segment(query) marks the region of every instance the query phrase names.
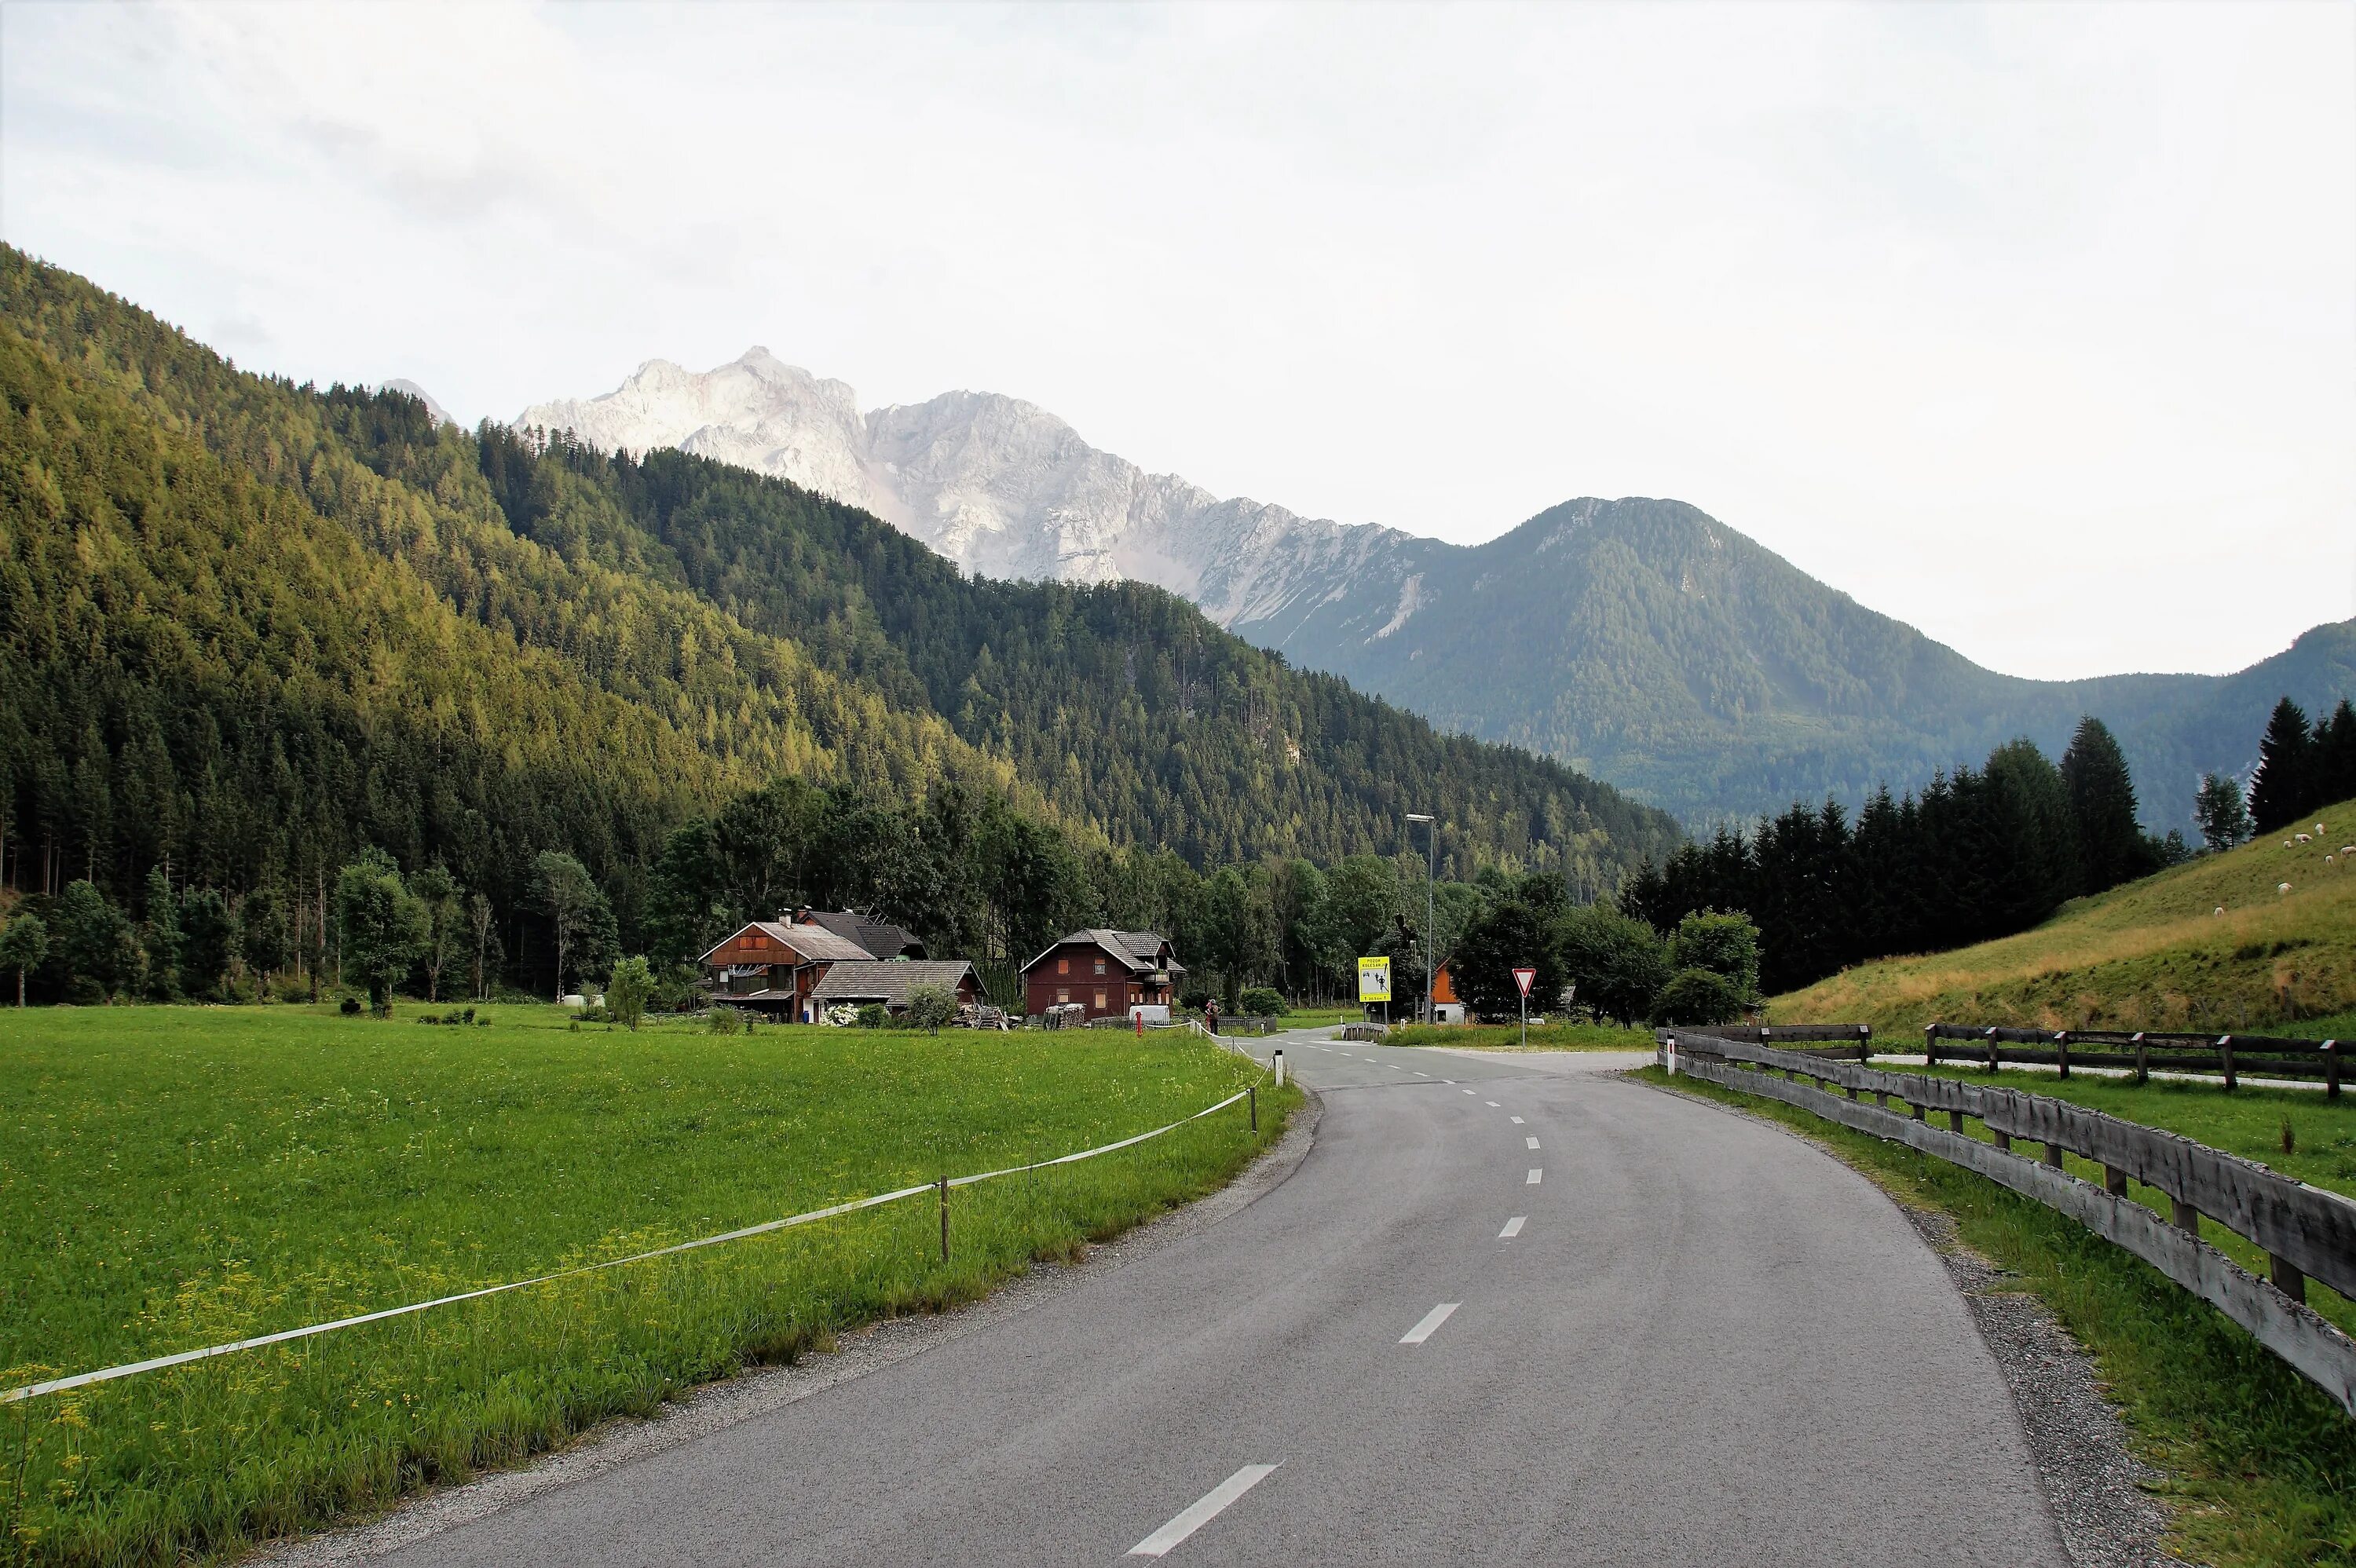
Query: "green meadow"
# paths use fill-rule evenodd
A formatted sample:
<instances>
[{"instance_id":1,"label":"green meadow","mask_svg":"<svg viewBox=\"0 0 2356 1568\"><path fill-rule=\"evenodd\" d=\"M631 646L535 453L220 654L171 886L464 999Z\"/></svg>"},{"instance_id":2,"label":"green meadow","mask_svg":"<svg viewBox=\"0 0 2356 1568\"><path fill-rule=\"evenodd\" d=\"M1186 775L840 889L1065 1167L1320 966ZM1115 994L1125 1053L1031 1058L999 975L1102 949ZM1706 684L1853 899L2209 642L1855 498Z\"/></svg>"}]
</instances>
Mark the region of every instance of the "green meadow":
<instances>
[{"instance_id":1,"label":"green meadow","mask_svg":"<svg viewBox=\"0 0 2356 1568\"><path fill-rule=\"evenodd\" d=\"M0 1020L0 1384L17 1384L543 1274L937 1179L1025 1163L1138 1134L1203 1109L1258 1077L1252 1064L1194 1037L766 1028L726 1037L682 1025L578 1029L550 1008L493 1008L488 1027L436 1026L285 1008L6 1009ZM1218 1185L1277 1131L1298 1093L1261 1088L1257 1136L1241 1104L1116 1155L954 1191L949 1261L941 1261L938 1204L929 1196L769 1235L0 1408L0 1536L26 1562L155 1563L224 1555L260 1539L380 1509L414 1488L528 1456L612 1415L646 1413L680 1390L755 1363L790 1360L852 1324L966 1302L1038 1259L1061 1257Z\"/></svg>"}]
</instances>

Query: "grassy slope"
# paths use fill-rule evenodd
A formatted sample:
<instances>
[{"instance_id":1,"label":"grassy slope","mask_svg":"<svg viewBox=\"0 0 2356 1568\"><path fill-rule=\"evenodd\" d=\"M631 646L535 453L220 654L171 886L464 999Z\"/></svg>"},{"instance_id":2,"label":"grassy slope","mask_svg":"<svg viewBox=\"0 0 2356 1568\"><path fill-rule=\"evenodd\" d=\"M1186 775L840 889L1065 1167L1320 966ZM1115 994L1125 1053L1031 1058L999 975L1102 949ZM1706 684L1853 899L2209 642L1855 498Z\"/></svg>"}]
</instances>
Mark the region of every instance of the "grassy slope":
<instances>
[{"instance_id":1,"label":"grassy slope","mask_svg":"<svg viewBox=\"0 0 2356 1568\"><path fill-rule=\"evenodd\" d=\"M2039 1027L2213 1029L2307 1033L2356 1006L2356 856L2324 864L2324 855L2356 838L2356 803L2344 803L2316 814L2331 831L2313 843L2284 848L2282 834L2069 904L2041 926L2018 935L1947 953L1866 964L1769 1003L1774 1021L1860 1021L1901 1033L1934 1020Z\"/></svg>"},{"instance_id":2,"label":"grassy slope","mask_svg":"<svg viewBox=\"0 0 2356 1568\"><path fill-rule=\"evenodd\" d=\"M2159 1492L2172 1510L2174 1551L2186 1561L2234 1568L2356 1563L2356 1427L2335 1404L2215 1311L2126 1253L2068 1219L1971 1172L1787 1106L1683 1078L1674 1085L1684 1092L1726 1102L1788 1125L1825 1145L1909 1204L1943 1210L1956 1220L1961 1240L2017 1278L2018 1286L2037 1295L2095 1358L2106 1390L2124 1413L2134 1445L2169 1477ZM2187 1098L2170 1113L2207 1123L2208 1114ZM2348 1322L2347 1304L2333 1298L2329 1310ZM2356 1115L2335 1111L2344 1125L2356 1125ZM1668 1083L1656 1067L1641 1076Z\"/></svg>"},{"instance_id":3,"label":"grassy slope","mask_svg":"<svg viewBox=\"0 0 2356 1568\"><path fill-rule=\"evenodd\" d=\"M432 1028L279 1009L46 1009L0 1018L0 1384L198 1346L625 1253L877 1191L1088 1147L1170 1122L1234 1092L1246 1073L1238 1058L1198 1042L1106 1033L1052 1037L767 1029L732 1039L674 1029L573 1031L544 1009L501 1009L493 1028ZM0 1470L0 1529L38 1561L166 1562L385 1503L412 1486L519 1456L748 1361L790 1357L838 1327L884 1313L969 1298L1036 1256L1061 1254L1216 1184L1256 1146L1239 1108L1147 1145L1051 1174L963 1189L953 1200L954 1261L941 1264L935 1207L907 1202L822 1225L18 1405L0 1415L25 1464ZM1263 1104L1262 1140L1280 1126L1290 1093Z\"/></svg>"}]
</instances>

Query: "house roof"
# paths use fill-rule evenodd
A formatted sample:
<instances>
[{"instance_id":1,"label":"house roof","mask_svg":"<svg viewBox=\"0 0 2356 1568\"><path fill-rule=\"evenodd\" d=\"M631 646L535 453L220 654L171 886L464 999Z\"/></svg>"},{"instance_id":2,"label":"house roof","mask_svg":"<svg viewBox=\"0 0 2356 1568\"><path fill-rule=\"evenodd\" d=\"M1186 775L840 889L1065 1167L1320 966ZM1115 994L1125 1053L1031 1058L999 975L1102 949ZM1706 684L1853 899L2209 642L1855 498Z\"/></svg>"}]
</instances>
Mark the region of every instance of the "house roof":
<instances>
[{"instance_id":1,"label":"house roof","mask_svg":"<svg viewBox=\"0 0 2356 1568\"><path fill-rule=\"evenodd\" d=\"M807 920L862 948L867 955L883 960L906 955L922 958L925 945L908 931L895 924L854 912L809 911Z\"/></svg>"},{"instance_id":2,"label":"house roof","mask_svg":"<svg viewBox=\"0 0 2356 1568\"><path fill-rule=\"evenodd\" d=\"M1062 946L1077 944L1097 945L1122 963L1133 973L1145 973L1162 968L1174 975L1185 973L1184 966L1176 960L1173 946L1168 963L1160 962L1161 950L1168 944L1168 939L1153 932L1127 932L1103 928L1091 928L1068 933L1022 967L1025 976Z\"/></svg>"},{"instance_id":3,"label":"house roof","mask_svg":"<svg viewBox=\"0 0 2356 1568\"><path fill-rule=\"evenodd\" d=\"M847 960L833 964L809 994L809 1000L815 1003L881 1001L888 1007L905 1006L910 989L926 984L955 990L959 981L973 972L967 961L888 960Z\"/></svg>"},{"instance_id":4,"label":"house roof","mask_svg":"<svg viewBox=\"0 0 2356 1568\"><path fill-rule=\"evenodd\" d=\"M701 962L709 962L713 953L750 930L756 928L808 961L867 960L874 956L869 950L821 926L807 923L791 926L778 922L755 921L743 926L702 955Z\"/></svg>"}]
</instances>

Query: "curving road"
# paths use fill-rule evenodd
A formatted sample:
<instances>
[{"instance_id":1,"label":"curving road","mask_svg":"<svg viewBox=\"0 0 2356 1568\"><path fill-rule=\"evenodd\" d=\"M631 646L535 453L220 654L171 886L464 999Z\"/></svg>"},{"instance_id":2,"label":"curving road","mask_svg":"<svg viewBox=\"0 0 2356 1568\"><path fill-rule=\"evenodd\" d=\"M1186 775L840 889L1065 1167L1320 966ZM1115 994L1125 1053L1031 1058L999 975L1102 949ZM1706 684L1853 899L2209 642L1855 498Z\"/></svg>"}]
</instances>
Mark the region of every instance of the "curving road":
<instances>
[{"instance_id":1,"label":"curving road","mask_svg":"<svg viewBox=\"0 0 2356 1568\"><path fill-rule=\"evenodd\" d=\"M2026 1568L2065 1562L2002 1377L1942 1265L1890 1200L1845 1167L1772 1128L1604 1075L1627 1058L1467 1055L1290 1038L1275 1043L1326 1104L1312 1150L1289 1180L1223 1221L966 1336L773 1411L408 1545L380 1561L407 1564L1107 1564L1140 1553L1187 1563L1987 1564Z\"/></svg>"}]
</instances>

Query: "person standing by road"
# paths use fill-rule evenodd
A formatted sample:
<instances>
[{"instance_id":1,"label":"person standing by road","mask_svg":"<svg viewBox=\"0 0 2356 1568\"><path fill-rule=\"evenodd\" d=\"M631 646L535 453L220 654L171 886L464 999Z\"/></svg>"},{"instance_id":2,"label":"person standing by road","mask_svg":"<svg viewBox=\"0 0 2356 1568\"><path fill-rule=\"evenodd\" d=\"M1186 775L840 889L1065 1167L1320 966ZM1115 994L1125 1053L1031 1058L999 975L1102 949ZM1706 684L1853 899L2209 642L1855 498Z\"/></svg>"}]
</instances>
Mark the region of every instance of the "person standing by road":
<instances>
[{"instance_id":1,"label":"person standing by road","mask_svg":"<svg viewBox=\"0 0 2356 1568\"><path fill-rule=\"evenodd\" d=\"M1215 1036L1219 1033L1219 1011L1217 1000L1214 997L1206 1001L1205 1010L1206 1027L1209 1032Z\"/></svg>"}]
</instances>

